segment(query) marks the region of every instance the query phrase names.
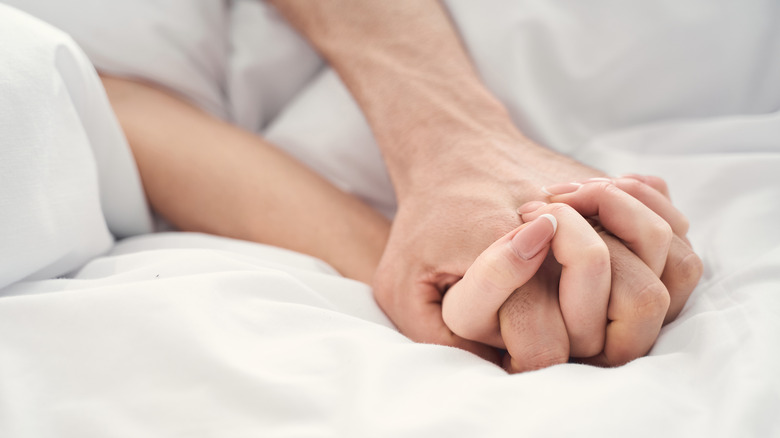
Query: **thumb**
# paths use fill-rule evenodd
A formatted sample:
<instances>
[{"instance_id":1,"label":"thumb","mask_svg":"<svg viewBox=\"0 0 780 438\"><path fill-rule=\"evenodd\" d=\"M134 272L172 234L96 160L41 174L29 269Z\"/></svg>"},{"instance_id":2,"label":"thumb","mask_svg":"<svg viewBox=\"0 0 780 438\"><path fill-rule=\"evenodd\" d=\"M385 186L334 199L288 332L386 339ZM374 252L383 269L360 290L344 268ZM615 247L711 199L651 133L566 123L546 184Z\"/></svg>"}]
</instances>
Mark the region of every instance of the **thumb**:
<instances>
[{"instance_id":1,"label":"thumb","mask_svg":"<svg viewBox=\"0 0 780 438\"><path fill-rule=\"evenodd\" d=\"M556 218L549 214L543 214L534 220L519 227L496 241L481 254L477 258L461 280L452 286L445 294L442 305L442 314L444 321L452 332L463 338L485 343L500 348L505 348L500 334L498 313L500 308L513 292L533 277L546 257L557 226Z\"/></svg>"}]
</instances>

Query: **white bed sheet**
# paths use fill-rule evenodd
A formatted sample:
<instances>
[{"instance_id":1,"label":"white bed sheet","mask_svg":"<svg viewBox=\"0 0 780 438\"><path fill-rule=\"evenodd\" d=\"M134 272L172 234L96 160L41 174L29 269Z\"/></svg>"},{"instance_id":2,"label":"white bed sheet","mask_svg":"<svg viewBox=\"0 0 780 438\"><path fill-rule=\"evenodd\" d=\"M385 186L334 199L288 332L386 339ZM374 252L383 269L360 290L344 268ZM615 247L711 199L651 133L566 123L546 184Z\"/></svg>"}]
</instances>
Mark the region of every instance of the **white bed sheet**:
<instances>
[{"instance_id":1,"label":"white bed sheet","mask_svg":"<svg viewBox=\"0 0 780 438\"><path fill-rule=\"evenodd\" d=\"M514 376L465 352L445 347L412 343L397 332L373 302L368 286L338 277L325 263L273 247L195 234L148 234L120 241L107 255L103 232L82 233L86 240L62 240L57 244L93 258L69 278L17 282L0 290L0 437L167 436L600 436L780 436L780 268L780 80L780 63L776 3L754 1L720 12L700 2L658 2L639 13L627 6L578 10L573 2L524 2L522 12L478 13L471 2L449 2L453 15L490 86L507 101L519 123L537 138L610 172L634 171L659 174L669 181L675 201L691 219L691 240L705 263L704 278L679 318L665 328L650 355L615 370L568 364ZM366 149L366 129L334 75L325 71L285 107L266 132L285 147L294 144L314 162L326 162L330 144L350 145L342 150L369 166L378 166ZM41 141L42 146L84 159L46 162L53 170L97 172L96 156L110 147L127 157L125 142L116 139L90 143L82 135L59 142ZM105 184L97 178L77 179L83 190L70 191L73 201L84 202L83 220L109 222L114 206L96 199L140 190L129 171L130 185ZM27 202L2 185L3 257L48 240L35 236L35 215L23 242L9 240L8 211L22 211ZM639 53L636 42L588 35L582 28L607 19L603 32L626 35L624 27L608 31L616 16L632 30L655 11L656 26L637 33L656 42ZM69 95L58 103L71 108L91 88L89 68L61 82ZM0 6L0 31L15 35L44 26ZM45 37L29 36L45 52L79 53L62 35L48 30ZM347 187L360 187L361 175L337 167L319 169ZM390 210L392 194L382 193L379 178L363 196ZM73 133L97 121L94 110L61 126ZM12 143L1 133L3 156L20 156L24 141ZM612 62L577 55L588 42ZM588 107L605 108L604 98L616 99L614 110L585 116ZM678 29L692 23L699 32L681 41ZM24 114L45 121L48 112L29 106ZM646 68L652 62L669 67L669 78ZM33 92L36 85L19 80L11 90ZM37 181L31 172L15 180L20 186ZM576 79L584 82L564 93L558 86ZM706 56L699 52L711 43L724 48ZM3 264L0 272L12 281L13 270ZM14 120L18 112L4 111L3 120ZM523 59L539 59L533 71ZM329 117L335 101L343 111ZM64 78L57 69L41 73ZM45 268L46 257L32 258ZM493 25L485 38L484 21ZM732 65L727 72L707 73ZM319 132L327 141L314 143ZM512 63L501 59L514 52ZM7 64L1 73L16 71Z\"/></svg>"}]
</instances>

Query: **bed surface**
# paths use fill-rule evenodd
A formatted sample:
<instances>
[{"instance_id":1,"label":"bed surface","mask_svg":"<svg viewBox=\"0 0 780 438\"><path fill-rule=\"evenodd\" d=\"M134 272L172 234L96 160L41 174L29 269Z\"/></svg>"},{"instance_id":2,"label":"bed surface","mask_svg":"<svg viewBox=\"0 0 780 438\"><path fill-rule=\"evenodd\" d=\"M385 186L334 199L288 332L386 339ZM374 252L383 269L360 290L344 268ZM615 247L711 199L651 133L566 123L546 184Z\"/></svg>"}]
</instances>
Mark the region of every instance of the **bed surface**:
<instances>
[{"instance_id":1,"label":"bed surface","mask_svg":"<svg viewBox=\"0 0 780 438\"><path fill-rule=\"evenodd\" d=\"M9 99L0 99L2 157L0 168L0 381L0 437L176 436L585 436L780 436L780 179L780 6L772 1L725 2L722 8L707 7L708 2L627 2L606 12L609 2L521 2L521 9L499 1L484 9L468 1L449 1L450 10L488 85L507 103L519 125L539 141L611 173L637 172L660 175L668 181L675 204L691 219L690 239L706 265L703 279L678 319L664 328L650 355L613 370L570 364L512 376L467 352L440 346L416 344L399 334L374 303L368 285L339 277L328 265L311 257L268 246L191 233L153 233L129 152L100 94L94 95L94 72L73 41L32 18L0 4L0 41L23 41L21 46L0 45L1 55L16 62L0 67L0 88ZM236 1L233 6L265 18L279 50L202 52L232 69L203 68L195 81L177 84L206 109L266 135L338 184L392 216L394 197L369 130L335 75L287 30L272 31L278 18L261 3ZM74 21L58 2L9 1L71 33L95 64L108 63L111 32L98 44L86 19ZM299 75L289 80L290 91L267 104L230 100L233 93L263 97L266 85L248 79L282 51L303 56ZM220 2L170 2L166 13L182 10L180 17L205 17ZM33 71L55 84L30 100L35 85ZM234 87L224 95L210 94L208 77ZM227 27L247 33L225 35L251 46L252 27ZM20 107L42 128L32 131L19 121ZM73 113L66 121L45 116L64 108ZM138 1L133 10L155 11L153 2ZM218 9L226 21L236 9ZM69 214L71 221L51 220Z\"/></svg>"}]
</instances>

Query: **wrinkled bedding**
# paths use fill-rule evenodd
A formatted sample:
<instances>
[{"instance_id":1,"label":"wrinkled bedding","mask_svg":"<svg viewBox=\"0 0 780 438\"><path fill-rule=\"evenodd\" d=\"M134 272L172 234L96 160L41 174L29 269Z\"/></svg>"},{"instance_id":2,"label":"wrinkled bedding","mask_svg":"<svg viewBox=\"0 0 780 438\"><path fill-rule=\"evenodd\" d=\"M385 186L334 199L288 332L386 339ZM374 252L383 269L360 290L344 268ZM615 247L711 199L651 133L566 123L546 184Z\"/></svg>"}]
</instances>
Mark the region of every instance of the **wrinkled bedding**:
<instances>
[{"instance_id":1,"label":"wrinkled bedding","mask_svg":"<svg viewBox=\"0 0 780 438\"><path fill-rule=\"evenodd\" d=\"M773 1L656 1L447 1L448 8L486 83L506 104L518 125L535 140L608 172L654 173L669 181L674 202L691 219L690 239L706 265L703 279L678 319L664 328L650 355L613 370L570 364L513 376L466 352L442 346L415 344L399 334L373 301L368 285L342 278L321 260L270 246L190 233L155 233L132 158L92 69L155 81L215 115L262 134L337 184L392 217L395 207L393 191L369 128L336 75L263 2L187 0L117 2L11 0L0 6L0 297L0 437L168 436L748 436L780 436L780 200L780 4Z\"/></svg>"}]
</instances>

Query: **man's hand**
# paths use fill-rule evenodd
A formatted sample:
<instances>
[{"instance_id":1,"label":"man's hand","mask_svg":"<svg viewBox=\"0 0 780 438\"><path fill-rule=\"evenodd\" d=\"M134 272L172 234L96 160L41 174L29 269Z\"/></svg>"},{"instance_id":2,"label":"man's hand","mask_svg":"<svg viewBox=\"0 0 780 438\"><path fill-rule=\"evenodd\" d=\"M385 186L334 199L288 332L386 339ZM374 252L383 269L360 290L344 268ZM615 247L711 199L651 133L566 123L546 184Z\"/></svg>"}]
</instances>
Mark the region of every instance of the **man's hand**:
<instances>
[{"instance_id":1,"label":"man's hand","mask_svg":"<svg viewBox=\"0 0 780 438\"><path fill-rule=\"evenodd\" d=\"M469 350L493 361L498 361L497 352L485 345L465 341L453 335L442 319L441 310L442 293L459 279L484 247L521 223L516 211L517 202L509 191L498 186L497 182L453 180L430 193L411 198L402 203L392 226L389 241L373 282L375 296L380 306L403 333L416 341L456 346Z\"/></svg>"}]
</instances>

